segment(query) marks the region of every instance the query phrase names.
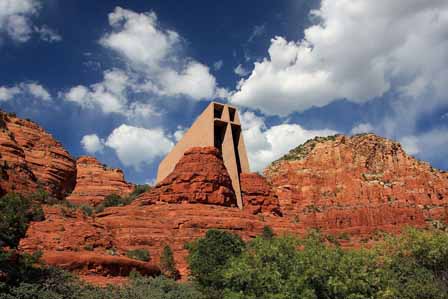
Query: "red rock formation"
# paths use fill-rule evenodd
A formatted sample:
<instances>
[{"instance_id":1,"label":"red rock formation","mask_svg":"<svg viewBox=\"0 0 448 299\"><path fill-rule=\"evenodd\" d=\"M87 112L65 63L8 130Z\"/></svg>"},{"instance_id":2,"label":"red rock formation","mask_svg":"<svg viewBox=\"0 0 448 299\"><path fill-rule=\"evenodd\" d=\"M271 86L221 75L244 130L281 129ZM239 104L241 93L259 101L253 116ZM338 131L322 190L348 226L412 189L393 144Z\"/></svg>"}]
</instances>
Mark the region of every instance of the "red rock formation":
<instances>
[{"instance_id":1,"label":"red rock formation","mask_svg":"<svg viewBox=\"0 0 448 299\"><path fill-rule=\"evenodd\" d=\"M99 162L93 157L84 156L79 158L76 162L77 171L76 184L75 188L68 198L66 199L75 204L83 204L96 205L104 200L107 195L114 194L122 196L127 195L133 191L134 187L132 184L126 182L122 170L109 168Z\"/></svg>"},{"instance_id":2,"label":"red rock formation","mask_svg":"<svg viewBox=\"0 0 448 299\"><path fill-rule=\"evenodd\" d=\"M72 191L75 181L75 176L76 170L74 161L60 143L55 140L52 136L32 121L20 119L14 115L0 111L0 145L1 155L0 160L2 179L0 185L3 193L12 191L28 193L35 191L38 186L43 188L52 195L60 198Z\"/></svg>"},{"instance_id":3,"label":"red rock formation","mask_svg":"<svg viewBox=\"0 0 448 299\"><path fill-rule=\"evenodd\" d=\"M10 132L6 126L6 122L1 118L5 115L0 114L0 196L8 192L13 191L23 193L32 193L38 188L37 179L27 164L25 158L25 154L22 148L17 143L14 138L14 135Z\"/></svg>"},{"instance_id":4,"label":"red rock formation","mask_svg":"<svg viewBox=\"0 0 448 299\"><path fill-rule=\"evenodd\" d=\"M44 206L45 221L32 223L27 231L27 235L20 243L20 250L27 252L34 252L39 250L43 252L43 260L48 263L74 272L80 275L83 279L101 284L109 283L116 280L121 281L127 277L131 270L135 269L144 275L154 275L160 272L156 265L131 259L125 257L126 251L118 250L114 235L108 227L91 217L87 217L79 210L61 206ZM113 279L104 278L109 276Z\"/></svg>"},{"instance_id":5,"label":"red rock formation","mask_svg":"<svg viewBox=\"0 0 448 299\"><path fill-rule=\"evenodd\" d=\"M143 194L129 206L109 208L91 218L76 214L69 216L46 207L46 221L32 223L20 247L26 251L43 250L45 257L60 254L55 260L47 259L58 265L76 264L78 258L83 262L75 267L85 280L97 283L124 281L122 276L105 277L113 273L127 273L111 270L106 265L115 264L115 259L108 261L107 256L113 254L121 260L128 250L146 248L152 257L151 262L157 264L163 247L168 244L173 250L178 269L184 278L188 271L184 244L204 235L208 229L224 229L238 234L246 240L261 234L264 225L270 225L276 234L304 234L311 228L320 228L323 234L333 234L345 246L356 246L362 242L371 242L378 230L396 233L408 225L423 226L431 220L447 221L448 187L448 174L431 168L428 163L420 162L406 155L397 143L372 135L350 137L340 136L315 139L292 151L282 159L272 164L265 172L277 195L283 217L273 216L278 209L275 197L262 177L255 174L241 174L241 180L246 211L235 208L235 197L231 189L231 184L218 151L213 148L195 148L187 152L172 174L152 190ZM129 264L120 262L124 269L129 269Z\"/></svg>"},{"instance_id":6,"label":"red rock formation","mask_svg":"<svg viewBox=\"0 0 448 299\"><path fill-rule=\"evenodd\" d=\"M380 230L390 231L407 225L422 226L428 221L435 220L447 221L448 187L448 174L432 168L428 163L419 161L407 155L398 143L370 134L364 134L351 137L341 135L311 140L295 149L265 170L266 177L273 185L279 197L281 208L288 217L309 227L333 230L345 230L357 235L361 232Z\"/></svg>"},{"instance_id":7,"label":"red rock formation","mask_svg":"<svg viewBox=\"0 0 448 299\"><path fill-rule=\"evenodd\" d=\"M50 265L54 265L77 274L85 281L104 286L108 284L125 282L131 271L137 271L141 274L147 276L155 276L160 275L160 269L155 265L151 263L132 259L122 256L115 256L108 254L101 254L84 251L80 252L70 252L46 251L42 257L45 262Z\"/></svg>"},{"instance_id":8,"label":"red rock formation","mask_svg":"<svg viewBox=\"0 0 448 299\"><path fill-rule=\"evenodd\" d=\"M204 235L208 229L224 229L235 233L247 240L261 234L265 225L271 225L277 234L291 232L304 234L306 230L282 217L253 215L236 208L202 204L160 204L148 205L138 200L135 204L122 207L109 208L92 218L87 218L78 213L66 218L54 208L45 208L46 221L33 223L27 233L27 237L21 241L21 249L28 252L40 250L44 253L44 259L54 265L60 265L67 269L71 269L69 265L76 263L76 259L88 260L75 269L86 269L84 266L90 263L92 271L76 271L88 277L90 281L95 281L94 276L105 275L106 272L97 273L97 264L93 261L86 258L92 254L96 257L104 257L113 253L115 257L125 258L126 251L137 249L147 249L151 256L151 264L158 264L160 255L165 245L169 245L173 251L177 267L183 277L188 273L186 258L188 253L184 246L186 242L190 242ZM68 260L60 264L58 258L46 259L50 257L57 256Z\"/></svg>"},{"instance_id":9,"label":"red rock formation","mask_svg":"<svg viewBox=\"0 0 448 299\"><path fill-rule=\"evenodd\" d=\"M106 250L114 247L113 236L106 227L97 223L90 217L86 216L79 210L63 206L44 206L45 221L33 223L28 229L26 238L21 240L20 247L26 251L34 251L38 250L45 251L77 251L90 249L96 251L105 252Z\"/></svg>"},{"instance_id":10,"label":"red rock formation","mask_svg":"<svg viewBox=\"0 0 448 299\"><path fill-rule=\"evenodd\" d=\"M236 206L236 199L230 178L224 165L219 150L213 147L194 147L187 151L178 163L172 173L150 191L143 194L139 197L140 201L146 204L151 204L160 202L173 203L180 203L184 202L193 203L211 204L227 206Z\"/></svg>"},{"instance_id":11,"label":"red rock formation","mask_svg":"<svg viewBox=\"0 0 448 299\"><path fill-rule=\"evenodd\" d=\"M281 212L277 195L273 191L272 186L267 182L265 178L257 173L242 173L240 177L243 205L244 211L254 214L271 214L280 216L282 214Z\"/></svg>"}]
</instances>

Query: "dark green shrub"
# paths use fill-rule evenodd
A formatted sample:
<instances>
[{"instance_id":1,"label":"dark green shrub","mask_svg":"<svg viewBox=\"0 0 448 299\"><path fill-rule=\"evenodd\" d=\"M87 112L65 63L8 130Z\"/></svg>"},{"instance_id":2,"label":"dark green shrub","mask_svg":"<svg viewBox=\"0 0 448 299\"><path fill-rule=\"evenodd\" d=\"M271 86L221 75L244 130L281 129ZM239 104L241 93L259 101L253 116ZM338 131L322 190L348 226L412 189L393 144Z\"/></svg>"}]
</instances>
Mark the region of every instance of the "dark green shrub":
<instances>
[{"instance_id":1,"label":"dark green shrub","mask_svg":"<svg viewBox=\"0 0 448 299\"><path fill-rule=\"evenodd\" d=\"M45 204L52 205L61 203L61 201L56 198L51 196L47 191L42 188L38 188L38 190L33 193L29 196L30 200L43 204Z\"/></svg>"},{"instance_id":2,"label":"dark green shrub","mask_svg":"<svg viewBox=\"0 0 448 299\"><path fill-rule=\"evenodd\" d=\"M0 253L0 270L2 277L0 284L0 299L26 298L39 299L61 298L68 299L86 298L81 295L82 285L78 280L69 273L62 270L44 265L40 260L41 253L38 252L32 255L26 254L19 254L16 252Z\"/></svg>"},{"instance_id":3,"label":"dark green shrub","mask_svg":"<svg viewBox=\"0 0 448 299\"><path fill-rule=\"evenodd\" d=\"M160 257L160 269L163 275L169 278L173 279L177 279L178 277L178 271L177 271L174 259L172 250L171 249L167 244L164 248Z\"/></svg>"},{"instance_id":4,"label":"dark green shrub","mask_svg":"<svg viewBox=\"0 0 448 299\"><path fill-rule=\"evenodd\" d=\"M93 245L89 244L88 244L84 246L84 249L88 251L93 251L94 250Z\"/></svg>"},{"instance_id":5,"label":"dark green shrub","mask_svg":"<svg viewBox=\"0 0 448 299\"><path fill-rule=\"evenodd\" d=\"M136 185L133 191L127 196L123 197L119 195L115 194L110 194L105 197L104 201L95 207L95 211L98 213L103 212L104 208L118 206L124 206L130 204L136 198L141 194L149 190L151 186L147 185Z\"/></svg>"},{"instance_id":6,"label":"dark green shrub","mask_svg":"<svg viewBox=\"0 0 448 299\"><path fill-rule=\"evenodd\" d=\"M105 207L103 203L98 204L96 207L95 205L94 211L95 209L95 213L100 213L104 211Z\"/></svg>"},{"instance_id":7,"label":"dark green shrub","mask_svg":"<svg viewBox=\"0 0 448 299\"><path fill-rule=\"evenodd\" d=\"M94 210L91 206L87 205L82 205L79 207L80 209L84 214L85 215L90 217L91 216L92 216Z\"/></svg>"},{"instance_id":8,"label":"dark green shrub","mask_svg":"<svg viewBox=\"0 0 448 299\"><path fill-rule=\"evenodd\" d=\"M30 221L40 221L44 220L44 214L42 209L39 204L34 203L30 199L14 193L9 193L0 198L0 247L7 246L14 248L18 245L20 238L24 237Z\"/></svg>"},{"instance_id":9,"label":"dark green shrub","mask_svg":"<svg viewBox=\"0 0 448 299\"><path fill-rule=\"evenodd\" d=\"M121 206L126 205L125 200L120 196L116 194L111 194L106 196L102 204L106 207Z\"/></svg>"},{"instance_id":10,"label":"dark green shrub","mask_svg":"<svg viewBox=\"0 0 448 299\"><path fill-rule=\"evenodd\" d=\"M223 279L222 274L228 260L232 257L239 256L244 249L245 245L239 236L224 231L216 230L209 230L204 237L197 240L187 245L189 252L188 260L192 277L204 288L211 288L218 289L222 288Z\"/></svg>"},{"instance_id":11,"label":"dark green shrub","mask_svg":"<svg viewBox=\"0 0 448 299\"><path fill-rule=\"evenodd\" d=\"M132 201L137 197L142 194L150 190L151 188L151 186L147 185L143 184L145 185L135 185L135 187L132 193L127 196L131 199L129 200Z\"/></svg>"},{"instance_id":12,"label":"dark green shrub","mask_svg":"<svg viewBox=\"0 0 448 299\"><path fill-rule=\"evenodd\" d=\"M147 249L135 249L134 250L130 250L126 252L127 257L138 260L144 261L146 262L150 260L150 255Z\"/></svg>"},{"instance_id":13,"label":"dark green shrub","mask_svg":"<svg viewBox=\"0 0 448 299\"><path fill-rule=\"evenodd\" d=\"M137 276L131 280L130 284L122 288L115 289L116 293L114 298L133 299L145 299L149 298L154 299L200 299L205 298L202 294L191 285L184 283L178 283L173 280L164 277L148 278ZM100 297L103 298L111 298L109 297Z\"/></svg>"},{"instance_id":14,"label":"dark green shrub","mask_svg":"<svg viewBox=\"0 0 448 299\"><path fill-rule=\"evenodd\" d=\"M272 239L274 237L274 233L271 227L266 225L266 226L263 227L262 238L268 240Z\"/></svg>"}]
</instances>

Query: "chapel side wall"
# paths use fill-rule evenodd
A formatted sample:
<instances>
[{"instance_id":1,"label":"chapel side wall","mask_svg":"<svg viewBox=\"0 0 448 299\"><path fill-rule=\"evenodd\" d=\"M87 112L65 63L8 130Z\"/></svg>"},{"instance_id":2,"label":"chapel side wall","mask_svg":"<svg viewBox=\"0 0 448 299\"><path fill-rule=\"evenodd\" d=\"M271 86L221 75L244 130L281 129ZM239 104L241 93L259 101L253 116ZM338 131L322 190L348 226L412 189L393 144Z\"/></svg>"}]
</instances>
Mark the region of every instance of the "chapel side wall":
<instances>
[{"instance_id":1,"label":"chapel side wall","mask_svg":"<svg viewBox=\"0 0 448 299\"><path fill-rule=\"evenodd\" d=\"M163 159L159 165L157 176L157 184L169 175L173 171L176 164L182 157L185 151L192 147L199 147L214 146L214 134L213 121L214 117L213 110L213 105L209 105L203 113L198 117L190 128L167 156Z\"/></svg>"},{"instance_id":2,"label":"chapel side wall","mask_svg":"<svg viewBox=\"0 0 448 299\"><path fill-rule=\"evenodd\" d=\"M241 192L237 162L234 144L233 139L232 127L232 123L229 116L229 108L226 104L223 115L222 119L227 122L226 130L222 146L222 150L223 160L225 166L231 179L233 188L237 199L237 206L242 210L242 201Z\"/></svg>"},{"instance_id":3,"label":"chapel side wall","mask_svg":"<svg viewBox=\"0 0 448 299\"><path fill-rule=\"evenodd\" d=\"M240 161L241 171L243 173L250 173L250 166L244 141L243 134L243 128L241 124L239 114L237 109L236 111L234 123L239 125L241 130L238 140L237 148Z\"/></svg>"}]
</instances>

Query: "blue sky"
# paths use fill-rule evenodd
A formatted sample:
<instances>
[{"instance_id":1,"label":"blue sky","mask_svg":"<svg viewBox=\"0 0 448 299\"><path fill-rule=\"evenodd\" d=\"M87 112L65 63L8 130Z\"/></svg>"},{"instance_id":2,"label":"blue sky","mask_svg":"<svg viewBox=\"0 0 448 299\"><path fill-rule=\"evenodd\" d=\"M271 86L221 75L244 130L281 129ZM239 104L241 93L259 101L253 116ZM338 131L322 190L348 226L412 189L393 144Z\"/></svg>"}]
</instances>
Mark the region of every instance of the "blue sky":
<instances>
[{"instance_id":1,"label":"blue sky","mask_svg":"<svg viewBox=\"0 0 448 299\"><path fill-rule=\"evenodd\" d=\"M158 163L212 98L239 106L252 170L261 170L268 163L309 138L319 135L371 132L400 141L409 153L442 169L448 169L448 30L448 2L444 0L406 0L388 1L350 0L296 1L169 1L0 0L0 108L37 121L66 147L73 156L94 155L103 163L124 169L127 180L140 183L151 182L155 176Z\"/></svg>"}]
</instances>

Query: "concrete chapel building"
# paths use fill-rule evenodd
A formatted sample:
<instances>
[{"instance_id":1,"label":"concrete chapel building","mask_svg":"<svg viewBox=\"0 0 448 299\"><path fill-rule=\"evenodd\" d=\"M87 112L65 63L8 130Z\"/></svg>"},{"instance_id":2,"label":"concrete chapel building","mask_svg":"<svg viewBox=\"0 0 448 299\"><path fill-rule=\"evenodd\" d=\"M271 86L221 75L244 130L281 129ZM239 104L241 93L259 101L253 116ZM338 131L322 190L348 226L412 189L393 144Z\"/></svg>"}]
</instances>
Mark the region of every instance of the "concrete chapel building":
<instances>
[{"instance_id":1,"label":"concrete chapel building","mask_svg":"<svg viewBox=\"0 0 448 299\"><path fill-rule=\"evenodd\" d=\"M219 149L222 154L224 164L232 181L232 185L237 199L237 204L239 208L243 208L241 193L240 178L240 174L250 172L248 159L242 133L240 121L237 109L230 105L212 102L197 118L190 128L167 156L161 162L158 169L157 178L157 184L165 178L173 171L176 164L182 157L185 151L192 147L200 146L202 147L213 146Z\"/></svg>"}]
</instances>

